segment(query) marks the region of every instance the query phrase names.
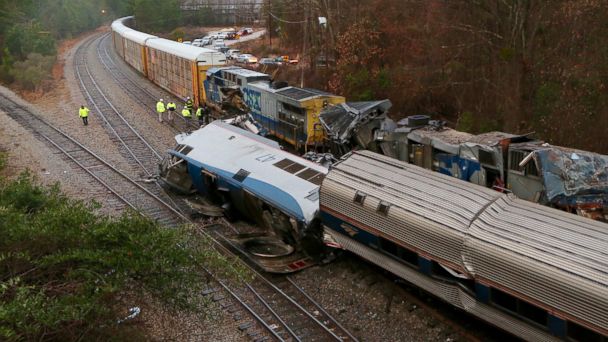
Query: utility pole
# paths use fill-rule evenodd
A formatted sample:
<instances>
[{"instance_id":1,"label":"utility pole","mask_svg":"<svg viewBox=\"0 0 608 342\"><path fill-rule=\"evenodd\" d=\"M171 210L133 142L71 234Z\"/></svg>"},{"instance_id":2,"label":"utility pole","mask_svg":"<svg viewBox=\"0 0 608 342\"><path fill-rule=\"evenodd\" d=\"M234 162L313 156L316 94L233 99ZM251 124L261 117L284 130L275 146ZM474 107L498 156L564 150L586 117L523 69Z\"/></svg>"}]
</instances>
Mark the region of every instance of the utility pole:
<instances>
[{"instance_id":1,"label":"utility pole","mask_svg":"<svg viewBox=\"0 0 608 342\"><path fill-rule=\"evenodd\" d=\"M308 30L309 12L310 2L307 0L304 3L305 8L304 9L305 16L304 25L304 31L303 44L302 55L300 63L301 69L301 78L300 87L303 88L304 86L304 61L306 53L307 42L308 38Z\"/></svg>"},{"instance_id":2,"label":"utility pole","mask_svg":"<svg viewBox=\"0 0 608 342\"><path fill-rule=\"evenodd\" d=\"M269 42L269 46L272 50L272 17L271 13L272 7L272 0L268 0L268 30Z\"/></svg>"}]
</instances>

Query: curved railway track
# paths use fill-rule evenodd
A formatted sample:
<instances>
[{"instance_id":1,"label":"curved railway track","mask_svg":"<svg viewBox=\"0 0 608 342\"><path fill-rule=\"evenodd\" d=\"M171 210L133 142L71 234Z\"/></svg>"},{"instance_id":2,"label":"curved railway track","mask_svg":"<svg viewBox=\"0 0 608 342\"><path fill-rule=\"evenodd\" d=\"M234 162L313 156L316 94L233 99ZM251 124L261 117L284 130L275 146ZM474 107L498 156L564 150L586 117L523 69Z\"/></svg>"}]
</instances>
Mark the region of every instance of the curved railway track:
<instances>
[{"instance_id":1,"label":"curved railway track","mask_svg":"<svg viewBox=\"0 0 608 342\"><path fill-rule=\"evenodd\" d=\"M158 163L162 158L160 154L151 145L125 118L111 102L96 81L91 72L88 64L86 55L87 49L92 42L101 38L97 37L88 40L78 48L75 54L74 61L75 73L79 81L81 90L87 99L90 106L95 109L95 113L104 121L106 129L110 130L110 135L112 140L119 145L120 151L127 160L131 160L138 165L150 178L154 174L149 170L155 170Z\"/></svg>"},{"instance_id":2,"label":"curved railway track","mask_svg":"<svg viewBox=\"0 0 608 342\"><path fill-rule=\"evenodd\" d=\"M264 321L264 325L271 328L279 341L357 341L357 339L288 276L277 276L270 279L259 273L254 266L237 257L233 250L239 249L219 231L227 227L222 224L214 224L209 226L202 232L208 236L220 246L221 252L233 257L250 269L254 277L253 281L246 284L237 290L233 290L233 295L258 314L259 318Z\"/></svg>"},{"instance_id":3,"label":"curved railway track","mask_svg":"<svg viewBox=\"0 0 608 342\"><path fill-rule=\"evenodd\" d=\"M156 110L155 105L159 97L151 92L139 84L145 79L136 80L123 71L120 66L116 63L108 50L108 45L110 34L106 34L98 40L96 49L98 58L105 68L120 87L126 92L144 108L148 109L147 112L156 116ZM189 120L180 115L178 107L174 114L174 120L170 125L175 132L181 132L198 129L200 126L196 120ZM167 95L163 95L162 98L171 98Z\"/></svg>"},{"instance_id":4,"label":"curved railway track","mask_svg":"<svg viewBox=\"0 0 608 342\"><path fill-rule=\"evenodd\" d=\"M256 273L256 283L247 284L246 288L231 287L221 280L219 276L213 275L216 280L248 314L254 318L257 323L247 322L240 325L254 340L263 340L271 338L280 341L296 341L355 340L345 329L338 333L333 332L339 324L329 327L315 316L315 312L325 312L321 309L310 312L296 301L308 297L308 308L312 299L308 295L294 299L259 274L255 270L245 263L244 265ZM99 48L103 37L94 37L79 47L75 55L75 70L83 92L87 99L104 121L109 132L120 147L121 152L125 158L131 159L150 177L154 176L153 171L161 157L151 146L120 113L104 93L92 74L87 61L87 50L93 42L98 42L96 48L99 57L101 57ZM176 203L172 202L166 204L174 209L175 224L193 222L178 211ZM200 233L212 238L217 246L223 247L220 242L208 235L206 231L199 229ZM145 190L151 193L159 191L160 187L157 183L154 188ZM112 72L108 61L103 62L108 72ZM240 260L234 253L224 249L229 255ZM118 84L122 81L119 77L113 77ZM258 298L257 302L249 300L254 297ZM273 306L278 308L272 310L270 302ZM162 193L157 197L164 197ZM274 311L274 315L267 314ZM315 303L316 307L321 307Z\"/></svg>"},{"instance_id":5,"label":"curved railway track","mask_svg":"<svg viewBox=\"0 0 608 342\"><path fill-rule=\"evenodd\" d=\"M0 95L0 108L21 125L31 131L43 142L63 156L77 168L82 169L91 179L91 183L97 183L93 190L101 197L107 197L109 191L113 196L112 209L119 210L130 208L159 222L164 225L173 226L179 223L183 219L183 215L172 206L139 182L106 161L97 154L56 127L34 114L29 110L4 95Z\"/></svg>"}]
</instances>

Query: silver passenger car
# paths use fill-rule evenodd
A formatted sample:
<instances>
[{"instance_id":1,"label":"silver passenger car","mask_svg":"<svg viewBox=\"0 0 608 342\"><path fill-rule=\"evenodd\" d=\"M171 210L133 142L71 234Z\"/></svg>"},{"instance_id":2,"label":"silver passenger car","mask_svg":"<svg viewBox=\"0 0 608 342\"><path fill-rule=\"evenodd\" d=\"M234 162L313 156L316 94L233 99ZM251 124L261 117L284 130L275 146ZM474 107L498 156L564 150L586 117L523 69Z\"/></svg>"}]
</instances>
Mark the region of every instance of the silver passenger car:
<instances>
[{"instance_id":1,"label":"silver passenger car","mask_svg":"<svg viewBox=\"0 0 608 342\"><path fill-rule=\"evenodd\" d=\"M320 192L321 215L328 240L369 260L448 302L520 337L530 340L549 340L563 338L578 340L586 336L606 336L608 332L608 225L526 201L368 151L353 153L331 168L323 183Z\"/></svg>"}]
</instances>

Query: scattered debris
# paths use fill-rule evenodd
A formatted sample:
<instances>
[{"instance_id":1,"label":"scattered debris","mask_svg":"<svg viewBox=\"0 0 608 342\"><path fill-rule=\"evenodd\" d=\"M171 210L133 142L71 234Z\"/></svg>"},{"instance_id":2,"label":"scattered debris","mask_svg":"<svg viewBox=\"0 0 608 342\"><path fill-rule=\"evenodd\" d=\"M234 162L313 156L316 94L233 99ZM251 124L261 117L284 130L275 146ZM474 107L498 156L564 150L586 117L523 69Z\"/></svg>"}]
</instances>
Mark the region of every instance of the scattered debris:
<instances>
[{"instance_id":1,"label":"scattered debris","mask_svg":"<svg viewBox=\"0 0 608 342\"><path fill-rule=\"evenodd\" d=\"M116 322L119 324L123 323L126 321L131 320L140 314L141 310L139 307L133 307L128 310L129 314L129 315L122 319L120 319Z\"/></svg>"}]
</instances>

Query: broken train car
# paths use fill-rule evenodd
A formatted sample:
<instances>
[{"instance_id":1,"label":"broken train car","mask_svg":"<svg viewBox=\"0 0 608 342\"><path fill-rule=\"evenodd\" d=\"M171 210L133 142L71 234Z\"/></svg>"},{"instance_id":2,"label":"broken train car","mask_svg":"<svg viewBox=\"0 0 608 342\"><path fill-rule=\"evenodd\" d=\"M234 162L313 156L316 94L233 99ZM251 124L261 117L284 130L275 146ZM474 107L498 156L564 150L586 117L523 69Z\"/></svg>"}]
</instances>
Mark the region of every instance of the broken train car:
<instances>
[{"instance_id":1,"label":"broken train car","mask_svg":"<svg viewBox=\"0 0 608 342\"><path fill-rule=\"evenodd\" d=\"M297 249L302 239L306 238L308 234L320 234L318 194L320 183L329 170L317 164L281 150L278 143L268 139L225 123L217 120L190 134L181 134L176 136L177 146L168 152L168 156L160 164L160 177L170 187L183 193L197 192L220 203L227 213L237 213L255 222L276 237Z\"/></svg>"},{"instance_id":2,"label":"broken train car","mask_svg":"<svg viewBox=\"0 0 608 342\"><path fill-rule=\"evenodd\" d=\"M375 101L348 103L331 107L321 113L320 120L327 132L332 153L337 157L353 149L366 149L467 181L497 190L510 192L523 199L554 207L583 216L608 222L608 156L551 145L524 135L517 135L500 132L491 132L475 135L448 128L440 121L432 120L427 116L421 115L411 116L396 123L388 117L390 101Z\"/></svg>"}]
</instances>

